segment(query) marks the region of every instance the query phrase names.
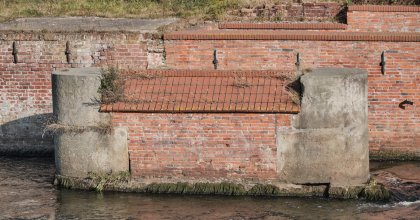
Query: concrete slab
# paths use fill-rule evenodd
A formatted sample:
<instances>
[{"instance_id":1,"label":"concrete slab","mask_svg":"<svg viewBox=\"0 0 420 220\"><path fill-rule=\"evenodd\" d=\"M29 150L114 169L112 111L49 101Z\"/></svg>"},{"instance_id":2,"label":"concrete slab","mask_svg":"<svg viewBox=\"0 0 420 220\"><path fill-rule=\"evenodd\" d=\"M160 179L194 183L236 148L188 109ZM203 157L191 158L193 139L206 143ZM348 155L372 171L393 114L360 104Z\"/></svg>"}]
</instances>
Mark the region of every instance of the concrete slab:
<instances>
[{"instance_id":1,"label":"concrete slab","mask_svg":"<svg viewBox=\"0 0 420 220\"><path fill-rule=\"evenodd\" d=\"M115 31L142 32L156 32L159 27L176 22L178 19L174 18L158 19L138 19L116 18L83 17L43 17L41 18L22 18L7 22L0 23L0 31L41 31L64 32L91 31L108 31L106 32Z\"/></svg>"}]
</instances>

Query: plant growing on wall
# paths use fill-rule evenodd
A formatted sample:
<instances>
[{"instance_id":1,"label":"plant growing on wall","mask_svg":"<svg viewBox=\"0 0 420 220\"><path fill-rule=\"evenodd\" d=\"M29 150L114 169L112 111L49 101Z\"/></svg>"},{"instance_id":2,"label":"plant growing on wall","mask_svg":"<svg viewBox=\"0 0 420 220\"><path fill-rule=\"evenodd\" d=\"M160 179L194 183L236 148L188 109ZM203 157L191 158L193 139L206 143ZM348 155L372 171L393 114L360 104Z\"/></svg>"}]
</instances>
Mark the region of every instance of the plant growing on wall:
<instances>
[{"instance_id":1,"label":"plant growing on wall","mask_svg":"<svg viewBox=\"0 0 420 220\"><path fill-rule=\"evenodd\" d=\"M119 101L123 96L123 83L121 79L119 78L118 69L113 67L111 67L106 69L102 69L100 87L99 85L98 91L101 95L101 103L113 103Z\"/></svg>"}]
</instances>

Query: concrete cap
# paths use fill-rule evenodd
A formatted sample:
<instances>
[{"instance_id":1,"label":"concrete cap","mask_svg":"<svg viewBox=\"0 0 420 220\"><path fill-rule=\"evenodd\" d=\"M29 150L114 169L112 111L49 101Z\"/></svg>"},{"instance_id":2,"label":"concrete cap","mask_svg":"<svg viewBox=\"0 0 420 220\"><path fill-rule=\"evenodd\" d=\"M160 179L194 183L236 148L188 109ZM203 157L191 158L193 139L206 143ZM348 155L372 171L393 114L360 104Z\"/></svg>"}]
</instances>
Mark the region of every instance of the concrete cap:
<instances>
[{"instance_id":1,"label":"concrete cap","mask_svg":"<svg viewBox=\"0 0 420 220\"><path fill-rule=\"evenodd\" d=\"M87 68L72 68L56 70L51 73L54 75L60 75L77 76L97 76L101 74L101 68L89 67Z\"/></svg>"},{"instance_id":2,"label":"concrete cap","mask_svg":"<svg viewBox=\"0 0 420 220\"><path fill-rule=\"evenodd\" d=\"M317 68L310 72L306 73L305 73L303 77L329 77L337 77L350 76L354 76L367 77L367 71L363 69L351 68Z\"/></svg>"}]
</instances>

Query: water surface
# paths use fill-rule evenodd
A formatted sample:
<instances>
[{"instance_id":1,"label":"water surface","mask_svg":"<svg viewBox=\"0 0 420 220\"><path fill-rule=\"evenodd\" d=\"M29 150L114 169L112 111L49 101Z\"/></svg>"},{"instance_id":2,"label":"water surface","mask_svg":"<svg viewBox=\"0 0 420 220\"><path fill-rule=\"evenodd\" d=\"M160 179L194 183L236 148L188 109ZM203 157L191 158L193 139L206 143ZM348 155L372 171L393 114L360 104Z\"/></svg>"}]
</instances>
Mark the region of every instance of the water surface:
<instances>
[{"instance_id":1,"label":"water surface","mask_svg":"<svg viewBox=\"0 0 420 220\"><path fill-rule=\"evenodd\" d=\"M156 195L132 193L107 192L100 194L94 192L73 190L59 189L52 185L54 173L54 163L52 159L40 158L10 158L0 157L0 219L136 219L256 219L420 219L420 201L391 203L373 203L357 200L339 200L323 198L286 198L252 197L202 196L180 195ZM390 169L398 174L398 164L373 164L373 169ZM419 166L419 163L406 163L401 167L414 166ZM412 176L404 167L401 173L408 176Z\"/></svg>"}]
</instances>

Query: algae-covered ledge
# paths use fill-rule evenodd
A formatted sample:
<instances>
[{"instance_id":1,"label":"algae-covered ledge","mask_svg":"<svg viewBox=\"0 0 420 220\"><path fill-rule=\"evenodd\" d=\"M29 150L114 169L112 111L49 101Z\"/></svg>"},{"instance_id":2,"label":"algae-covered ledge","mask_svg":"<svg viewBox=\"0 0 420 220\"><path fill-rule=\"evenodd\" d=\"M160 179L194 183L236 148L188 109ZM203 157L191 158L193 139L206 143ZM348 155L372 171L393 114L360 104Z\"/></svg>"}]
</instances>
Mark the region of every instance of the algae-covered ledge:
<instances>
[{"instance_id":1,"label":"algae-covered ledge","mask_svg":"<svg viewBox=\"0 0 420 220\"><path fill-rule=\"evenodd\" d=\"M371 182L366 189L369 178L369 164L367 134L367 73L358 69L318 69L307 72L296 80L301 84L300 105L290 103L288 108L288 101L278 100L278 105L285 104L276 112L183 112L179 110L172 112L151 111L162 100L172 103L183 100L176 97L169 100L165 85L154 89L149 84L158 85L151 80L170 80L162 78L132 76L122 83L123 95L137 98L138 102L124 102L124 99L101 104L101 95L97 92L101 84L101 69L91 68L78 68L54 72L52 76L54 111L58 124L69 127L88 128L110 126L110 132L104 132L100 129L64 130L55 134L56 163L57 167L56 184L71 188L159 193L287 196L325 196L337 198L350 198L369 197L364 194L370 191L380 192L387 197L383 188ZM193 74L175 70L166 74L177 78L172 80L185 80L199 84L207 82L187 77L206 77L210 81L221 74L216 71ZM246 101L246 91L251 91L256 84L253 80L252 75L260 72L241 74L241 80L249 81L249 87L236 87L227 83L225 87L242 93ZM172 83L171 91L189 90L186 83ZM152 91L157 91L154 101L140 102ZM287 85L290 77L278 77L276 83ZM132 74L157 74L152 71L142 70Z\"/></svg>"}]
</instances>

